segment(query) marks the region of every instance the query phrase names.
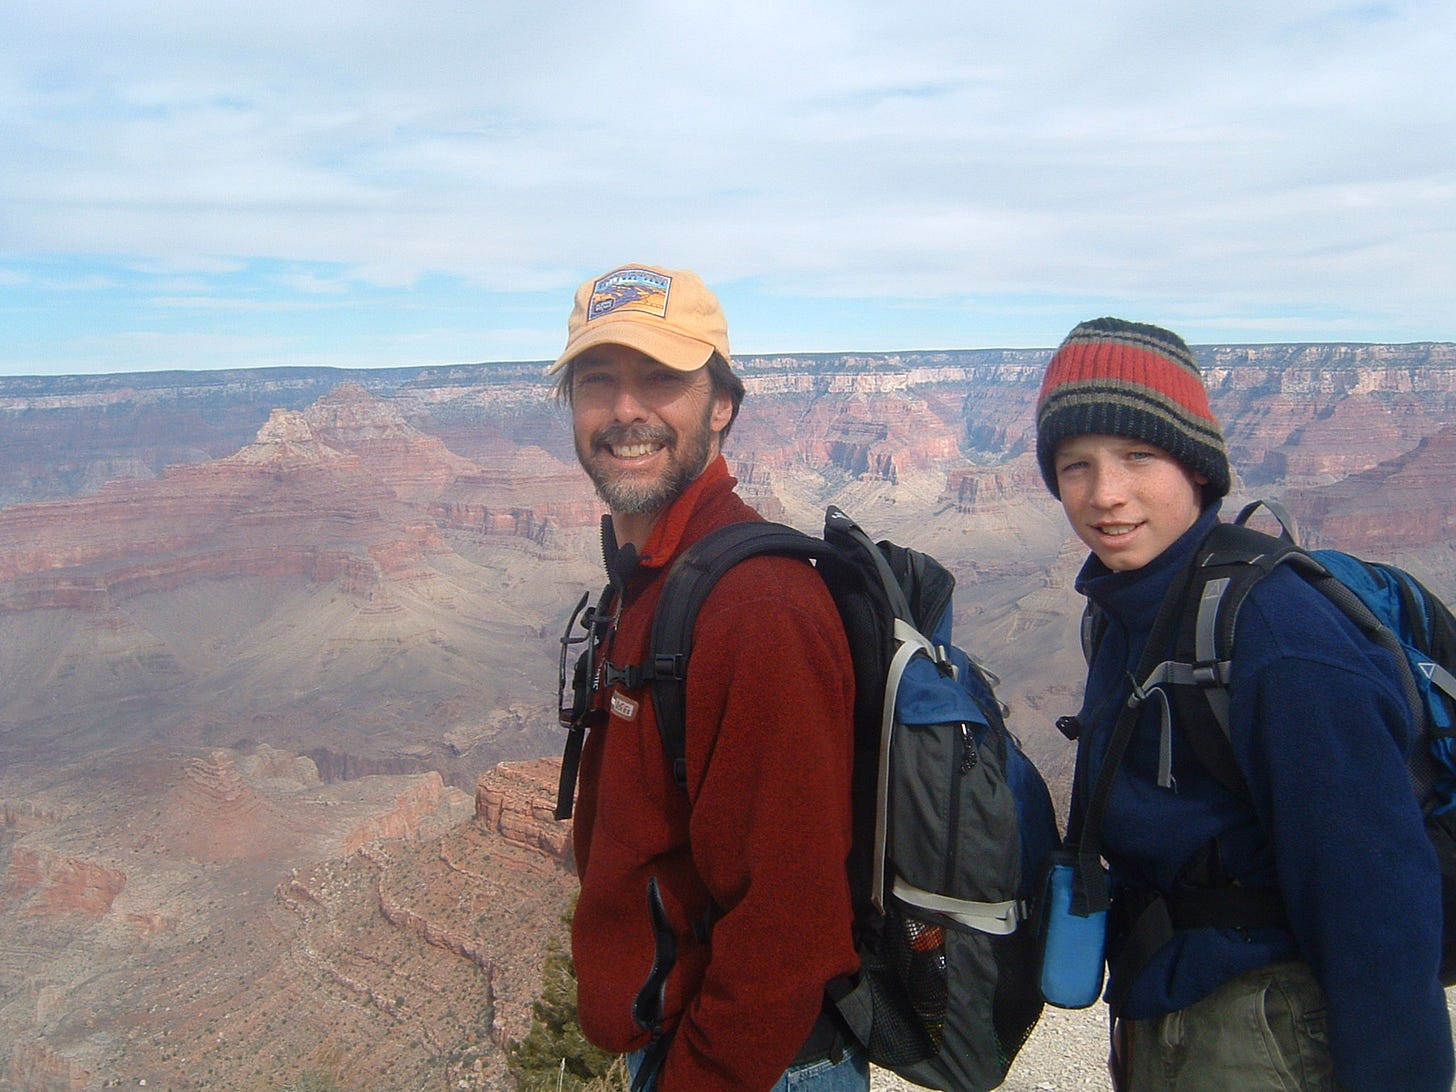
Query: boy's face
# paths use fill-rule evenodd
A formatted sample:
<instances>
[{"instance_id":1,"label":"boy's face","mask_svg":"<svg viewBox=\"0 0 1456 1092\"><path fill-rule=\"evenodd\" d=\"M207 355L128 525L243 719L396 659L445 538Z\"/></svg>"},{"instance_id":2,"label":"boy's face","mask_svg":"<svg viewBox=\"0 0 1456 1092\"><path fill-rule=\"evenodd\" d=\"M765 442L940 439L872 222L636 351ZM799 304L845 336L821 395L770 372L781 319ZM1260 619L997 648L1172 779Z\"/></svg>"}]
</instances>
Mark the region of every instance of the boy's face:
<instances>
[{"instance_id":1,"label":"boy's face","mask_svg":"<svg viewBox=\"0 0 1456 1092\"><path fill-rule=\"evenodd\" d=\"M1208 484L1205 476L1196 474L1164 450L1142 441L1107 435L1084 435L1066 438L1056 448L1054 461L1060 498L1069 523L1081 541L1112 571L1135 571L1155 559L1196 522L1202 510L1201 486Z\"/></svg>"}]
</instances>

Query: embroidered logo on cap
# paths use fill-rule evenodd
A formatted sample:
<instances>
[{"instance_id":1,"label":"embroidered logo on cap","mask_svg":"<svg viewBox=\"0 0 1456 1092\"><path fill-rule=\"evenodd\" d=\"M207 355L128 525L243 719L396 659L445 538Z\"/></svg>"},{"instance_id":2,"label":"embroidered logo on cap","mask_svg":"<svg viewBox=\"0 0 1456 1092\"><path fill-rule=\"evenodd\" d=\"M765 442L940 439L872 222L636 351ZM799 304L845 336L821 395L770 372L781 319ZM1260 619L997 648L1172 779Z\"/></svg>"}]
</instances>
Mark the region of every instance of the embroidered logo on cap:
<instances>
[{"instance_id":1,"label":"embroidered logo on cap","mask_svg":"<svg viewBox=\"0 0 1456 1092\"><path fill-rule=\"evenodd\" d=\"M638 702L625 696L619 692L613 692L610 703L611 713L618 718L629 721L635 720L639 706Z\"/></svg>"},{"instance_id":2,"label":"embroidered logo on cap","mask_svg":"<svg viewBox=\"0 0 1456 1092\"><path fill-rule=\"evenodd\" d=\"M665 318L672 278L646 269L630 268L615 271L595 282L587 310L587 321L621 310L639 311L660 318Z\"/></svg>"}]
</instances>

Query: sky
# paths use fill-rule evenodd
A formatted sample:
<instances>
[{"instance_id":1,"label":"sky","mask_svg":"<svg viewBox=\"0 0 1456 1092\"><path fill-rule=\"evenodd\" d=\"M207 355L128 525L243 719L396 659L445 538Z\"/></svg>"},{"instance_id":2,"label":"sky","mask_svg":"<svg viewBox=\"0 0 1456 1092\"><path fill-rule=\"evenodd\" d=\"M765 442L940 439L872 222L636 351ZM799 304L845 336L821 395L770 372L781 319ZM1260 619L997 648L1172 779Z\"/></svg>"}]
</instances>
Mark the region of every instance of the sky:
<instances>
[{"instance_id":1,"label":"sky","mask_svg":"<svg viewBox=\"0 0 1456 1092\"><path fill-rule=\"evenodd\" d=\"M1108 313L1171 327L1193 343L1456 340L1456 5L1447 0L1377 3L1109 0L1096 4L965 0L503 4L497 0L202 3L0 0L0 376L311 365L366 368L552 359L561 349L575 286L620 263L695 269L723 300L735 354L1055 346L1077 321Z\"/></svg>"}]
</instances>

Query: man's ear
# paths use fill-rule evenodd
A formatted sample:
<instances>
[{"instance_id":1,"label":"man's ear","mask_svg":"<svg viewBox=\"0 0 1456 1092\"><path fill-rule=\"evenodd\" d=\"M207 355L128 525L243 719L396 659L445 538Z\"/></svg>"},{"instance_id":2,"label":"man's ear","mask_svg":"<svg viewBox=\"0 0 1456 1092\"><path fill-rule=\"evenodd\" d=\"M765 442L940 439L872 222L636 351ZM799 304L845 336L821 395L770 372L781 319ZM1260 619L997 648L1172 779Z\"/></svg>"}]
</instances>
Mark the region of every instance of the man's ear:
<instances>
[{"instance_id":1,"label":"man's ear","mask_svg":"<svg viewBox=\"0 0 1456 1092\"><path fill-rule=\"evenodd\" d=\"M721 433L731 423L733 416L732 398L727 392L715 390L713 396L714 402L709 421L712 431L721 437Z\"/></svg>"}]
</instances>

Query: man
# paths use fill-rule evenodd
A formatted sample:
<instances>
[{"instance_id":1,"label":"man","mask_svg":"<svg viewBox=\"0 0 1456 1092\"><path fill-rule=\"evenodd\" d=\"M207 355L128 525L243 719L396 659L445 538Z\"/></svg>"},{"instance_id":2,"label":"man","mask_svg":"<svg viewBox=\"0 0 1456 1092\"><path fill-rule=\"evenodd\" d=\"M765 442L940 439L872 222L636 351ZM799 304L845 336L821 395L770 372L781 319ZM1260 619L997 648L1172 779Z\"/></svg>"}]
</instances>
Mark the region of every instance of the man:
<instances>
[{"instance_id":1,"label":"man","mask_svg":"<svg viewBox=\"0 0 1456 1092\"><path fill-rule=\"evenodd\" d=\"M1439 976L1441 912L1439 871L1406 770L1415 730L1390 656L1359 634L1341 610L1283 565L1253 588L1238 615L1229 690L1229 737L1245 792L1234 792L1196 757L1177 704L1143 700L1131 740L1111 782L1100 844L1114 883L1108 991L1117 1030L1113 1067L1118 1086L1145 1092L1182 1089L1448 1091L1453 1073L1451 1034ZM1048 364L1037 407L1037 452L1044 480L1091 554L1075 584L1107 621L1091 659L1081 713L1069 839L1083 837L1082 821L1161 605L1214 523L1231 478L1223 437L1195 361L1181 337L1154 326L1105 317L1075 327ZM1225 918L1187 917L1181 907L1205 908L1235 889L1270 892L1281 914L1239 926ZM1170 908L1171 940L1132 944L1140 909L1160 902ZM1136 949L1143 959L1118 959Z\"/></svg>"},{"instance_id":2,"label":"man","mask_svg":"<svg viewBox=\"0 0 1456 1092\"><path fill-rule=\"evenodd\" d=\"M577 292L562 356L548 369L571 412L576 452L611 515L604 527L604 556L621 612L592 663L596 722L583 745L574 837L581 891L572 931L580 1023L588 1038L605 1049L628 1053L629 1070L660 1092L769 1089L864 1090L868 1066L823 1013L825 985L858 969L845 860L850 847L853 679L849 651L835 606L816 574L805 562L763 556L739 564L718 582L699 614L686 697L686 791L676 783L656 727L650 687L628 688L614 669L645 662L654 610L669 566L687 547L721 525L761 518L737 496L721 450L745 391L732 369L725 319L715 296L691 273L633 264L585 282Z\"/></svg>"}]
</instances>

